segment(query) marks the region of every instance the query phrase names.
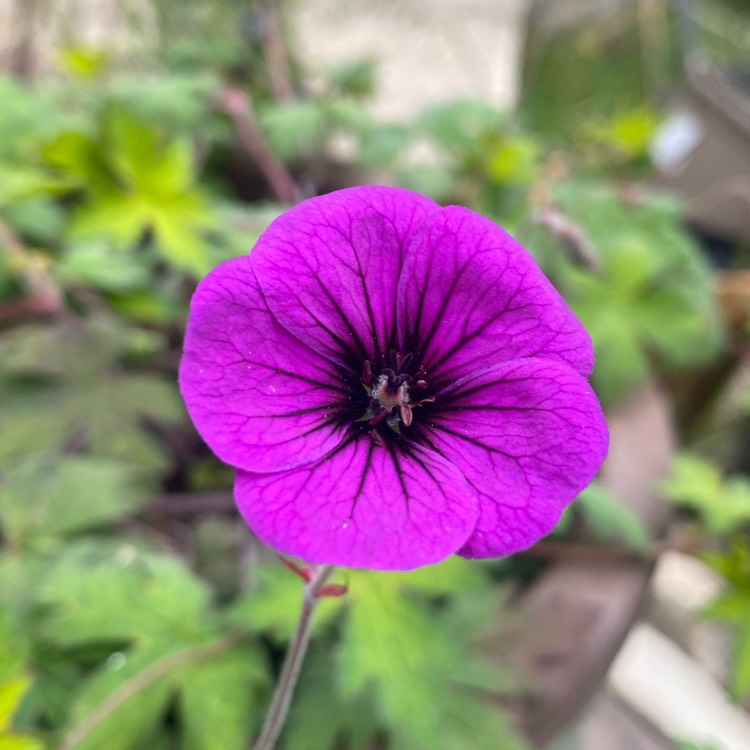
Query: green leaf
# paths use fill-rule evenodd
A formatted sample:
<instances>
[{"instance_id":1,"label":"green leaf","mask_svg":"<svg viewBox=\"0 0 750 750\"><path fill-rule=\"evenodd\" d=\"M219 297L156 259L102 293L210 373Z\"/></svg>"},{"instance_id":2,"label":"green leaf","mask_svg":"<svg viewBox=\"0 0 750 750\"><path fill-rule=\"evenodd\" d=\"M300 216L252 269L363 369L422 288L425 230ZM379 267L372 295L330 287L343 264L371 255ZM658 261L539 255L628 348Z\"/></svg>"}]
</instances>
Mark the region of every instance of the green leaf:
<instances>
[{"instance_id":1,"label":"green leaf","mask_svg":"<svg viewBox=\"0 0 750 750\"><path fill-rule=\"evenodd\" d=\"M132 471L114 462L74 456L53 457L44 455L31 455L7 470L0 482L0 512L7 538L16 544L21 544L30 538L63 535L104 524L126 516L142 504L143 498L136 490Z\"/></svg>"},{"instance_id":2,"label":"green leaf","mask_svg":"<svg viewBox=\"0 0 750 750\"><path fill-rule=\"evenodd\" d=\"M666 497L699 513L703 522L710 533L721 535L741 527L750 520L750 481L743 477L737 477L724 480L719 472L711 463L694 456L682 455L676 459L673 468L673 476L662 484L662 490Z\"/></svg>"},{"instance_id":3,"label":"green leaf","mask_svg":"<svg viewBox=\"0 0 750 750\"><path fill-rule=\"evenodd\" d=\"M186 134L190 132L209 138L217 131L218 119L212 119L212 100L220 85L213 72L203 73L193 69L188 74L182 75L162 72L157 76L130 75L123 73L108 83L106 94L108 101L118 108L129 111L142 122L159 125L165 132Z\"/></svg>"},{"instance_id":4,"label":"green leaf","mask_svg":"<svg viewBox=\"0 0 750 750\"><path fill-rule=\"evenodd\" d=\"M144 259L116 251L105 242L98 241L76 242L65 251L59 260L57 267L66 281L72 280L93 286L107 292L124 292L145 287L150 281L150 270Z\"/></svg>"},{"instance_id":5,"label":"green leaf","mask_svg":"<svg viewBox=\"0 0 750 750\"><path fill-rule=\"evenodd\" d=\"M31 678L27 675L21 675L5 681L0 681L0 735L9 730L14 716L18 710L21 702L31 686Z\"/></svg>"},{"instance_id":6,"label":"green leaf","mask_svg":"<svg viewBox=\"0 0 750 750\"><path fill-rule=\"evenodd\" d=\"M734 697L739 700L750 694L750 619L748 619L736 635L733 642L732 649L730 681L730 688Z\"/></svg>"},{"instance_id":7,"label":"green leaf","mask_svg":"<svg viewBox=\"0 0 750 750\"><path fill-rule=\"evenodd\" d=\"M286 643L291 637L296 628L302 604L304 582L278 560L272 560L258 568L256 584L253 589L237 599L227 613L228 620L238 626L247 626L253 630L266 633L279 642ZM313 633L320 632L341 611L344 602L343 598L324 597L319 604L313 626Z\"/></svg>"},{"instance_id":8,"label":"green leaf","mask_svg":"<svg viewBox=\"0 0 750 750\"><path fill-rule=\"evenodd\" d=\"M411 141L413 136L412 129L406 126L398 124L374 124L362 131L359 157L362 163L366 168L375 169L390 165L401 154Z\"/></svg>"},{"instance_id":9,"label":"green leaf","mask_svg":"<svg viewBox=\"0 0 750 750\"><path fill-rule=\"evenodd\" d=\"M720 595L711 601L701 612L702 616L730 624L739 624L747 621L750 625L750 589L740 589L730 588L727 592Z\"/></svg>"},{"instance_id":10,"label":"green leaf","mask_svg":"<svg viewBox=\"0 0 750 750\"><path fill-rule=\"evenodd\" d=\"M339 694L335 666L330 650L321 650L322 644L316 644L315 650L307 657L283 735L284 746L290 750L331 750L342 745L351 750L367 750L372 746L375 735L382 727L379 720L375 692L369 688L356 695L345 698Z\"/></svg>"},{"instance_id":11,"label":"green leaf","mask_svg":"<svg viewBox=\"0 0 750 750\"><path fill-rule=\"evenodd\" d=\"M88 133L77 131L68 131L58 135L44 147L43 154L47 163L61 172L75 185L97 191L105 191L111 188L111 177L108 173L104 160L98 152L96 142Z\"/></svg>"},{"instance_id":12,"label":"green leaf","mask_svg":"<svg viewBox=\"0 0 750 750\"><path fill-rule=\"evenodd\" d=\"M43 744L39 739L12 731L13 718L18 712L21 703L27 694L32 682L28 675L21 675L10 680L0 681L0 750L43 750Z\"/></svg>"},{"instance_id":13,"label":"green leaf","mask_svg":"<svg viewBox=\"0 0 750 750\"><path fill-rule=\"evenodd\" d=\"M196 230L196 222L207 215L206 206L200 198L191 195L164 205L152 215L153 227L156 233L156 245L161 251L163 256L176 268L185 270L200 278L211 269L209 245Z\"/></svg>"},{"instance_id":14,"label":"green leaf","mask_svg":"<svg viewBox=\"0 0 750 750\"><path fill-rule=\"evenodd\" d=\"M69 181L50 175L46 172L35 167L22 167L15 164L5 165L0 165L0 208L5 208L29 199L53 196L71 189L72 185Z\"/></svg>"},{"instance_id":15,"label":"green leaf","mask_svg":"<svg viewBox=\"0 0 750 750\"><path fill-rule=\"evenodd\" d=\"M588 127L584 127L584 131L588 139L594 143L608 147L630 159L643 157L647 154L654 135L660 123L660 118L657 112L644 106L638 106L617 113L609 119L601 123L596 123Z\"/></svg>"},{"instance_id":16,"label":"green leaf","mask_svg":"<svg viewBox=\"0 0 750 750\"><path fill-rule=\"evenodd\" d=\"M77 692L85 675L88 671L70 659L69 655L48 649L42 649L35 652L35 678L34 685L24 704L24 717L25 727L47 726L62 727L67 720Z\"/></svg>"},{"instance_id":17,"label":"green leaf","mask_svg":"<svg viewBox=\"0 0 750 750\"><path fill-rule=\"evenodd\" d=\"M573 507L581 511L597 538L604 540L621 540L633 549L645 552L650 548L650 538L645 528L638 517L630 509L626 507L600 483L594 482L580 494Z\"/></svg>"},{"instance_id":18,"label":"green leaf","mask_svg":"<svg viewBox=\"0 0 750 750\"><path fill-rule=\"evenodd\" d=\"M6 588L4 579L8 574L10 565L3 560L0 564L0 626L0 684L17 676L22 670L29 653L28 633L23 631L23 626L19 621L18 610L23 608L24 603L18 600L19 589ZM9 594L15 599L12 603L8 602ZM20 582L16 581L16 586Z\"/></svg>"},{"instance_id":19,"label":"green leaf","mask_svg":"<svg viewBox=\"0 0 750 750\"><path fill-rule=\"evenodd\" d=\"M260 723L264 706L259 701L258 689L266 685L268 678L267 670L259 651L248 646L239 646L217 657L186 668L180 673L180 698L181 720L184 750L244 750L249 746L250 738Z\"/></svg>"},{"instance_id":20,"label":"green leaf","mask_svg":"<svg viewBox=\"0 0 750 750\"><path fill-rule=\"evenodd\" d=\"M100 78L104 72L108 59L108 53L104 50L78 45L68 47L61 52L61 66L68 74L83 80L94 80Z\"/></svg>"},{"instance_id":21,"label":"green leaf","mask_svg":"<svg viewBox=\"0 0 750 750\"><path fill-rule=\"evenodd\" d=\"M42 196L25 199L5 208L3 212L4 217L16 232L20 236L26 241L27 245L56 248L63 233L67 217L65 211L60 204L48 194Z\"/></svg>"},{"instance_id":22,"label":"green leaf","mask_svg":"<svg viewBox=\"0 0 750 750\"><path fill-rule=\"evenodd\" d=\"M720 747L712 743L704 743L687 740L677 740L680 750L727 750L723 747Z\"/></svg>"},{"instance_id":23,"label":"green leaf","mask_svg":"<svg viewBox=\"0 0 750 750\"><path fill-rule=\"evenodd\" d=\"M523 136L510 136L501 140L492 151L487 166L488 174L493 181L505 185L525 185L531 182L537 171L540 149L539 144L533 139Z\"/></svg>"},{"instance_id":24,"label":"green leaf","mask_svg":"<svg viewBox=\"0 0 750 750\"><path fill-rule=\"evenodd\" d=\"M79 324L71 319L66 325L22 327L9 332L0 341L0 392L9 393L5 427L0 433L0 465L29 453L59 450L71 440L77 445L86 446L92 455L118 460L136 467L142 473L161 468L165 459L162 445L144 426L144 418L157 422L179 422L185 417L175 383L158 376L138 373L121 373L120 359L131 345L131 332L108 318L92 318Z\"/></svg>"},{"instance_id":25,"label":"green leaf","mask_svg":"<svg viewBox=\"0 0 750 750\"><path fill-rule=\"evenodd\" d=\"M376 85L376 61L371 59L364 59L344 63L330 68L326 73L326 78L330 87L334 89L335 93L340 96L347 96L357 99L365 99L370 97L374 94Z\"/></svg>"},{"instance_id":26,"label":"green leaf","mask_svg":"<svg viewBox=\"0 0 750 750\"><path fill-rule=\"evenodd\" d=\"M392 591L395 596L405 589L439 597L479 590L487 587L487 574L481 562L454 556L439 564L424 566L411 571L387 573L382 576L381 585ZM358 572L353 572L350 584L352 595L356 600L358 583L361 577L365 587L369 586L371 574Z\"/></svg>"},{"instance_id":27,"label":"green leaf","mask_svg":"<svg viewBox=\"0 0 750 750\"><path fill-rule=\"evenodd\" d=\"M506 748L521 747L499 711L484 700L489 697L486 687L489 681L486 667L468 648L472 633L452 625L467 622L463 616L454 620L437 613L421 595L409 591L408 574L389 575L360 572L350 590L349 607L341 643L337 655L340 692L345 699L350 699L366 690L374 689L380 718L394 736L394 747L409 748ZM434 566L431 574L440 580L440 566ZM471 685L474 692L467 691L466 685Z\"/></svg>"},{"instance_id":28,"label":"green leaf","mask_svg":"<svg viewBox=\"0 0 750 750\"><path fill-rule=\"evenodd\" d=\"M17 734L10 734L4 735L0 734L0 750L44 750L44 744L41 740L28 736Z\"/></svg>"},{"instance_id":29,"label":"green leaf","mask_svg":"<svg viewBox=\"0 0 750 750\"><path fill-rule=\"evenodd\" d=\"M499 128L503 121L502 115L493 106L477 101L466 100L432 106L421 112L417 122L419 127L433 140L449 152L464 153L474 150L485 136Z\"/></svg>"},{"instance_id":30,"label":"green leaf","mask_svg":"<svg viewBox=\"0 0 750 750\"><path fill-rule=\"evenodd\" d=\"M35 156L40 143L52 135L66 117L50 98L44 95L43 88L25 86L8 76L0 75L0 99L3 103L0 113L0 159L19 159L26 163Z\"/></svg>"},{"instance_id":31,"label":"green leaf","mask_svg":"<svg viewBox=\"0 0 750 750\"><path fill-rule=\"evenodd\" d=\"M203 582L194 575L179 558L145 552L128 543L109 543L89 541L69 545L61 557L50 569L38 592L38 603L48 608L48 615L41 624L41 635L63 648L93 642L125 642L133 640L184 640L200 630L208 614L209 591Z\"/></svg>"},{"instance_id":32,"label":"green leaf","mask_svg":"<svg viewBox=\"0 0 750 750\"><path fill-rule=\"evenodd\" d=\"M562 291L592 336L597 354L597 366L593 380L595 389L606 403L613 403L649 377L654 360L662 369L673 370L706 362L717 354L723 342L723 333L709 270L694 241L682 227L670 203L646 196L637 202L627 202L605 185L570 182L558 187L556 194L563 214L583 229L602 266L602 272L596 275L567 264L556 269ZM560 252L551 238L540 232L529 243L540 247L542 256L559 258Z\"/></svg>"},{"instance_id":33,"label":"green leaf","mask_svg":"<svg viewBox=\"0 0 750 750\"><path fill-rule=\"evenodd\" d=\"M206 680L206 674L198 668L211 664L228 664L222 660L231 651L236 658L250 657L249 667L239 668L254 679L258 672L249 654L238 646L245 639L242 632L219 633L206 631L187 639L158 639L138 645L123 653L115 653L85 684L74 706L61 747L82 750L105 747L109 750L131 750L135 747L151 747L144 741L156 731L169 706L171 696L193 677L203 682L203 686L215 685L215 675ZM232 749L238 745L205 744L199 719L188 734L189 748L219 747ZM201 698L214 708L232 708L204 693ZM227 676L233 687L249 688L249 682L234 682L230 671ZM201 718L206 716L196 704L194 692L190 700ZM243 695L233 694L233 699L242 703ZM231 717L236 720L237 714L232 712ZM237 739L228 732L226 736Z\"/></svg>"},{"instance_id":34,"label":"green leaf","mask_svg":"<svg viewBox=\"0 0 750 750\"><path fill-rule=\"evenodd\" d=\"M84 684L76 700L60 747L78 750L132 750L137 747L144 747L144 741L162 718L175 688L175 667L170 668L169 657L175 657L185 650L184 644L169 639L145 644L128 652L113 654L104 666L95 672Z\"/></svg>"},{"instance_id":35,"label":"green leaf","mask_svg":"<svg viewBox=\"0 0 750 750\"><path fill-rule=\"evenodd\" d=\"M326 118L318 103L313 101L299 101L269 104L259 109L258 116L259 124L272 150L281 158L286 161L314 150L321 144L326 133Z\"/></svg>"},{"instance_id":36,"label":"green leaf","mask_svg":"<svg viewBox=\"0 0 750 750\"><path fill-rule=\"evenodd\" d=\"M102 240L120 249L134 251L145 239L150 230L156 234L155 247L163 251L165 258L176 267L202 277L210 267L208 247L200 234L215 223L208 202L196 186L197 172L191 142L183 138L166 139L159 128L120 106L111 105L105 108L94 137L76 132L65 133L47 148L46 155L49 162L76 178L86 193L85 200L75 209L69 231L71 240Z\"/></svg>"}]
</instances>

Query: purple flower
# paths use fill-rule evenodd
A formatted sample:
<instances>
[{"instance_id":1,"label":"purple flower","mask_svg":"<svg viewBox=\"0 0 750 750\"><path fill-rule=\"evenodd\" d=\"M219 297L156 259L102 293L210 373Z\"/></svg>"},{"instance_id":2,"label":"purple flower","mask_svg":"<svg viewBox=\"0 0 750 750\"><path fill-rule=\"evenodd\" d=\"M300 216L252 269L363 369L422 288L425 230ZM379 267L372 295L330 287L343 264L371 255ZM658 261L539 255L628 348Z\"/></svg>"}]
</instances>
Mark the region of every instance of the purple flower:
<instances>
[{"instance_id":1,"label":"purple flower","mask_svg":"<svg viewBox=\"0 0 750 750\"><path fill-rule=\"evenodd\" d=\"M460 206L444 208L417 194L394 188L361 186L305 201L278 218L259 240L251 255L226 262L204 278L193 298L179 380L190 415L204 439L222 460L237 468L235 492L240 511L254 532L272 547L310 562L379 569L405 569L436 562L455 552L466 557L496 557L524 549L552 530L562 511L592 479L606 455L609 434L598 402L587 381L595 360L589 335L525 250L494 223Z\"/></svg>"}]
</instances>

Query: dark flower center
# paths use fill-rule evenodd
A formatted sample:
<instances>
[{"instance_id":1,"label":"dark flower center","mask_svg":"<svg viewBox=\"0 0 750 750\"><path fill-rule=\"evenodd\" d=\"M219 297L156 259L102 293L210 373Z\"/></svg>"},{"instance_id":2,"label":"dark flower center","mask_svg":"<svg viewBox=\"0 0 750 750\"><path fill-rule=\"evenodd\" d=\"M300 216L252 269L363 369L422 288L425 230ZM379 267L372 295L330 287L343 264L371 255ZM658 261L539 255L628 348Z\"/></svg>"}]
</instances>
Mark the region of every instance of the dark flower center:
<instances>
[{"instance_id":1,"label":"dark flower center","mask_svg":"<svg viewBox=\"0 0 750 750\"><path fill-rule=\"evenodd\" d=\"M405 355L392 350L384 359L379 368L375 368L370 360L364 361L360 382L365 391L364 412L357 418L357 422L366 423L371 429L380 425L390 428L384 433L378 429L371 430L372 438L379 443L389 431L400 435L402 427L410 427L414 420L414 409L435 401L429 393L429 386L424 368L416 363L413 354L409 353Z\"/></svg>"}]
</instances>

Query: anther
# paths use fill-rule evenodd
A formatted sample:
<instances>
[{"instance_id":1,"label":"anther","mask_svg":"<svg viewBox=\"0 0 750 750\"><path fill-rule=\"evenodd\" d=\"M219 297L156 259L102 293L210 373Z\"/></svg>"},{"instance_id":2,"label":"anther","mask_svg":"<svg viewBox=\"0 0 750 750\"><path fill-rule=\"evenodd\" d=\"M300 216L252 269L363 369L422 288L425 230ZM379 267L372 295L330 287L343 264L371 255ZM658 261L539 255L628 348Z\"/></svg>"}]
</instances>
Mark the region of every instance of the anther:
<instances>
[{"instance_id":1,"label":"anther","mask_svg":"<svg viewBox=\"0 0 750 750\"><path fill-rule=\"evenodd\" d=\"M400 403L400 412L401 420L406 427L411 426L413 419L413 414L411 406L405 402Z\"/></svg>"},{"instance_id":2,"label":"anther","mask_svg":"<svg viewBox=\"0 0 750 750\"><path fill-rule=\"evenodd\" d=\"M362 371L361 382L365 385L370 385L372 382L372 373L371 364L369 360L365 360Z\"/></svg>"}]
</instances>

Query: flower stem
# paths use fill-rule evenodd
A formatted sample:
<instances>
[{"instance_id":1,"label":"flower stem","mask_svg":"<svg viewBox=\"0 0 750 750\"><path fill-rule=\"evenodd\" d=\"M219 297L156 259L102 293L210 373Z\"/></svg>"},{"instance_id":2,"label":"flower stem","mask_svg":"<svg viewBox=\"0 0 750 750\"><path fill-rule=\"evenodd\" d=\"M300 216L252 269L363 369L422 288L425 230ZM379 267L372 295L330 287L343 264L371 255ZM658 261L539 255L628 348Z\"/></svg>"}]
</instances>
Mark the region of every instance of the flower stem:
<instances>
[{"instance_id":1,"label":"flower stem","mask_svg":"<svg viewBox=\"0 0 750 750\"><path fill-rule=\"evenodd\" d=\"M302 609L295 633L289 645L282 669L262 730L252 750L274 750L288 713L291 700L310 639L313 619L321 590L333 572L335 566L325 565L317 568L309 582L305 585Z\"/></svg>"}]
</instances>

